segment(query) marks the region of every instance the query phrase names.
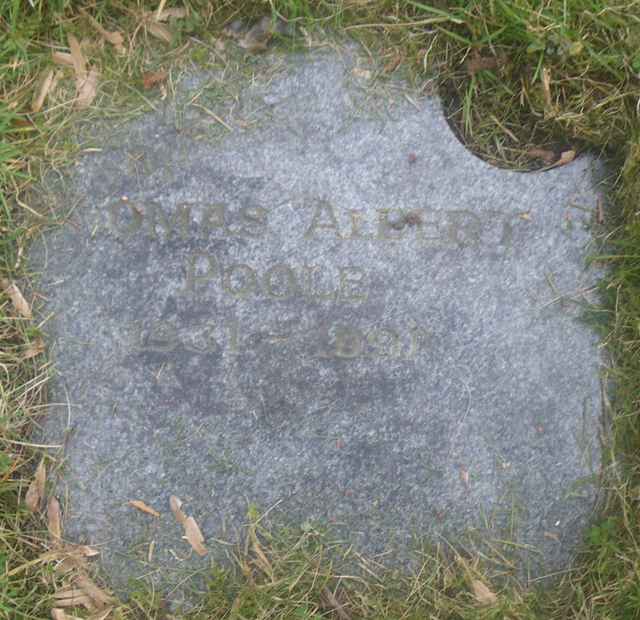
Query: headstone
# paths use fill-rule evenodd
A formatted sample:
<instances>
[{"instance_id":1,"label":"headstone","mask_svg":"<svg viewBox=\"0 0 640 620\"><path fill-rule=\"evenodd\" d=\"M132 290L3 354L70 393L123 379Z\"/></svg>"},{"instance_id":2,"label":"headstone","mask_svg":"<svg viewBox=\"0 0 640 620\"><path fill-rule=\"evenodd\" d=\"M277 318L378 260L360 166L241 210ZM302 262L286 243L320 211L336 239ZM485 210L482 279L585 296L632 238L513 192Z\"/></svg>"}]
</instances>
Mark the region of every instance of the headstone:
<instances>
[{"instance_id":1,"label":"headstone","mask_svg":"<svg viewBox=\"0 0 640 620\"><path fill-rule=\"evenodd\" d=\"M580 317L597 275L585 268L592 241L590 222L598 200L596 163L586 155L564 167L528 174L494 168L468 152L450 130L438 101L398 81L381 81L353 49L253 59L253 76L240 79L234 99L220 96L228 75L191 76L179 89L179 100L133 122L108 125L52 194L67 224L46 234L33 256L39 267L55 369L46 440L65 445L62 479L67 538L100 546L102 564L116 586L143 574L175 582L177 571L193 571L223 558L225 546L216 541L236 542L252 503L279 523L327 525L365 554L386 553L384 563L403 564L418 537L452 539L477 527L528 549L525 560L535 575L566 567L593 509L599 460L600 362L596 336ZM201 528L209 553L201 558L191 550L169 508L169 496L177 495ZM156 519L134 509L128 502L139 499L162 514Z\"/></svg>"}]
</instances>

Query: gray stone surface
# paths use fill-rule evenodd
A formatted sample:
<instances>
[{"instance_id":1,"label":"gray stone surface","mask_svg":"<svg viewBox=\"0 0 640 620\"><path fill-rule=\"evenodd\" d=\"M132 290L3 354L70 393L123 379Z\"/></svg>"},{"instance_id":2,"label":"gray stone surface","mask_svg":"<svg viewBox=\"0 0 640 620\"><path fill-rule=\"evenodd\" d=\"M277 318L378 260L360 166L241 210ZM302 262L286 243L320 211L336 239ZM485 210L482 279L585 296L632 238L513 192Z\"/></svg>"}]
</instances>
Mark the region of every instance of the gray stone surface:
<instances>
[{"instance_id":1,"label":"gray stone surface","mask_svg":"<svg viewBox=\"0 0 640 620\"><path fill-rule=\"evenodd\" d=\"M41 270L56 372L46 438L65 443L66 535L102 547L102 562L116 585L143 574L177 584L182 571L206 567L225 553L216 540L236 541L251 502L270 512L275 522L329 524L365 554L391 550L385 561L395 564L407 558L415 536L455 538L472 528L529 546L523 560L538 574L565 567L593 509L599 465L600 362L595 335L580 320L580 307L596 276L584 268L591 241L589 223L598 195L593 161L586 157L545 173L522 174L493 168L469 153L452 134L435 99L424 97L399 82L377 83L354 52L317 52L304 56L270 56L254 61L255 76L239 84L237 99L204 97L222 88L219 75L192 77L180 90L182 101L125 126L114 124L64 180L65 190L47 197L71 213L65 226L47 234L33 256ZM202 528L210 553L203 559L192 554L169 510L169 495L178 495ZM160 519L149 518L126 505L137 498L163 513ZM207 110L186 105L195 92ZM156 541L152 562L147 561L149 542ZM233 131L226 130L209 112L217 114Z\"/></svg>"}]
</instances>

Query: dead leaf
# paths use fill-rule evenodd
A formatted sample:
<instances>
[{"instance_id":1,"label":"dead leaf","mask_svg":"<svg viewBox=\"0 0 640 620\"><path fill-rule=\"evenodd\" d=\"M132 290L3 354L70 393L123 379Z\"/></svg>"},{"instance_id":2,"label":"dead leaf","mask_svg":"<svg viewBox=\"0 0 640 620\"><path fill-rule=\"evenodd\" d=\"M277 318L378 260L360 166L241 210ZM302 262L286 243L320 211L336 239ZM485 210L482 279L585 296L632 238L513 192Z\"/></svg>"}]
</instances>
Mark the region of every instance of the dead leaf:
<instances>
[{"instance_id":1,"label":"dead leaf","mask_svg":"<svg viewBox=\"0 0 640 620\"><path fill-rule=\"evenodd\" d=\"M113 31L109 31L103 28L101 24L90 15L85 9L81 8L80 10L89 20L91 24L101 35L106 41L113 45L117 53L122 54L126 53L126 50L124 46L124 38L121 32Z\"/></svg>"},{"instance_id":2,"label":"dead leaf","mask_svg":"<svg viewBox=\"0 0 640 620\"><path fill-rule=\"evenodd\" d=\"M170 498L170 506L173 513L176 519L180 524L184 524L187 519L186 514L181 510L182 502L177 496L171 495Z\"/></svg>"},{"instance_id":3,"label":"dead leaf","mask_svg":"<svg viewBox=\"0 0 640 620\"><path fill-rule=\"evenodd\" d=\"M94 602L95 606L101 609L113 602L113 598L96 585L88 576L80 574L75 579L75 584Z\"/></svg>"},{"instance_id":4,"label":"dead leaf","mask_svg":"<svg viewBox=\"0 0 640 620\"><path fill-rule=\"evenodd\" d=\"M54 597L56 601L56 605L63 607L70 607L83 606L92 612L96 609L91 598L84 593L80 588L65 588L54 593Z\"/></svg>"},{"instance_id":5,"label":"dead leaf","mask_svg":"<svg viewBox=\"0 0 640 620\"><path fill-rule=\"evenodd\" d=\"M45 492L46 476L46 467L43 458L37 468L33 480L30 485L26 494L25 502L27 507L31 512L35 512L39 510Z\"/></svg>"},{"instance_id":6,"label":"dead leaf","mask_svg":"<svg viewBox=\"0 0 640 620\"><path fill-rule=\"evenodd\" d=\"M168 44L171 44L172 38L171 33L167 27L160 23L156 22L148 22L147 25L147 29L152 35Z\"/></svg>"},{"instance_id":7,"label":"dead leaf","mask_svg":"<svg viewBox=\"0 0 640 620\"><path fill-rule=\"evenodd\" d=\"M52 53L52 59L55 64L74 67L73 59L72 55L68 53L56 51Z\"/></svg>"},{"instance_id":8,"label":"dead leaf","mask_svg":"<svg viewBox=\"0 0 640 620\"><path fill-rule=\"evenodd\" d=\"M238 45L249 52L254 53L266 50L273 35L273 19L269 16L265 16L258 21L254 26L250 28L246 34L239 40Z\"/></svg>"},{"instance_id":9,"label":"dead leaf","mask_svg":"<svg viewBox=\"0 0 640 620\"><path fill-rule=\"evenodd\" d=\"M576 156L576 151L571 149L566 151L562 152L560 157L556 163L555 162L555 167L566 165L574 160Z\"/></svg>"},{"instance_id":10,"label":"dead leaf","mask_svg":"<svg viewBox=\"0 0 640 620\"><path fill-rule=\"evenodd\" d=\"M532 148L527 151L527 155L533 158L541 159L547 164L551 164L555 160L556 156L555 152L551 150L538 148Z\"/></svg>"},{"instance_id":11,"label":"dead leaf","mask_svg":"<svg viewBox=\"0 0 640 620\"><path fill-rule=\"evenodd\" d=\"M30 359L37 356L45 351L45 345L44 341L41 337L37 337L34 341L29 344L22 355L22 359L25 360Z\"/></svg>"},{"instance_id":12,"label":"dead leaf","mask_svg":"<svg viewBox=\"0 0 640 620\"><path fill-rule=\"evenodd\" d=\"M372 74L373 73L369 70L358 67L354 67L356 68L352 69L352 73L355 77L367 80L371 78Z\"/></svg>"},{"instance_id":13,"label":"dead leaf","mask_svg":"<svg viewBox=\"0 0 640 620\"><path fill-rule=\"evenodd\" d=\"M149 506L140 500L129 500L128 504L140 511L155 517L160 517L160 513Z\"/></svg>"},{"instance_id":14,"label":"dead leaf","mask_svg":"<svg viewBox=\"0 0 640 620\"><path fill-rule=\"evenodd\" d=\"M249 534L252 544L252 549L256 556L255 562L264 573L270 577L273 582L273 568L269 560L263 550L258 540L254 527L249 528Z\"/></svg>"},{"instance_id":15,"label":"dead leaf","mask_svg":"<svg viewBox=\"0 0 640 620\"><path fill-rule=\"evenodd\" d=\"M472 588L474 597L480 605L486 605L486 606L495 604L497 602L497 598L496 594L491 591L484 583L478 580L474 580L470 583Z\"/></svg>"},{"instance_id":16,"label":"dead leaf","mask_svg":"<svg viewBox=\"0 0 640 620\"><path fill-rule=\"evenodd\" d=\"M32 112L36 113L41 110L45 100L50 91L54 81L54 72L51 68L43 77L39 88L37 91L32 103Z\"/></svg>"},{"instance_id":17,"label":"dead leaf","mask_svg":"<svg viewBox=\"0 0 640 620\"><path fill-rule=\"evenodd\" d=\"M546 112L551 114L553 110L552 98L550 89L551 75L550 71L547 67L543 67L542 74L542 81Z\"/></svg>"},{"instance_id":18,"label":"dead leaf","mask_svg":"<svg viewBox=\"0 0 640 620\"><path fill-rule=\"evenodd\" d=\"M198 555L203 556L209 552L204 545L204 538L198 525L194 518L191 516L184 521L185 536L187 540Z\"/></svg>"},{"instance_id":19,"label":"dead leaf","mask_svg":"<svg viewBox=\"0 0 640 620\"><path fill-rule=\"evenodd\" d=\"M394 72L398 67L402 61L402 54L395 54L393 58L385 64L383 69L384 73L389 74Z\"/></svg>"},{"instance_id":20,"label":"dead leaf","mask_svg":"<svg viewBox=\"0 0 640 620\"><path fill-rule=\"evenodd\" d=\"M83 80L87 77L86 61L81 49L80 44L74 35L70 34L68 38L72 61L74 70L77 80Z\"/></svg>"},{"instance_id":21,"label":"dead leaf","mask_svg":"<svg viewBox=\"0 0 640 620\"><path fill-rule=\"evenodd\" d=\"M73 551L85 557L93 557L99 555L101 552L89 546L85 545L69 546L69 548Z\"/></svg>"},{"instance_id":22,"label":"dead leaf","mask_svg":"<svg viewBox=\"0 0 640 620\"><path fill-rule=\"evenodd\" d=\"M158 21L166 21L171 18L175 18L177 19L186 17L188 13L187 12L186 8L169 8L160 11L159 13L156 13L155 18Z\"/></svg>"},{"instance_id":23,"label":"dead leaf","mask_svg":"<svg viewBox=\"0 0 640 620\"><path fill-rule=\"evenodd\" d=\"M605 216L604 211L603 202L602 198L599 197L597 201L597 214L596 219L597 223L601 225L604 224L605 220Z\"/></svg>"},{"instance_id":24,"label":"dead leaf","mask_svg":"<svg viewBox=\"0 0 640 620\"><path fill-rule=\"evenodd\" d=\"M0 285L11 300L14 307L19 314L28 319L32 319L32 311L29 304L16 284L4 278L0 279Z\"/></svg>"},{"instance_id":25,"label":"dead leaf","mask_svg":"<svg viewBox=\"0 0 640 620\"><path fill-rule=\"evenodd\" d=\"M33 128L33 124L29 119L15 118L12 121L12 127L17 128L23 128L27 127L29 128Z\"/></svg>"},{"instance_id":26,"label":"dead leaf","mask_svg":"<svg viewBox=\"0 0 640 620\"><path fill-rule=\"evenodd\" d=\"M84 109L90 106L97 94L97 83L99 75L97 68L92 67L89 72L83 80L77 80L76 84L77 94L75 104L78 109Z\"/></svg>"},{"instance_id":27,"label":"dead leaf","mask_svg":"<svg viewBox=\"0 0 640 620\"><path fill-rule=\"evenodd\" d=\"M51 538L54 545L60 545L62 534L61 517L60 504L55 496L50 496L47 506L48 530Z\"/></svg>"},{"instance_id":28,"label":"dead leaf","mask_svg":"<svg viewBox=\"0 0 640 620\"><path fill-rule=\"evenodd\" d=\"M51 614L52 620L68 620L69 616L61 609L55 609L55 608L51 610Z\"/></svg>"},{"instance_id":29,"label":"dead leaf","mask_svg":"<svg viewBox=\"0 0 640 620\"><path fill-rule=\"evenodd\" d=\"M108 608L97 613L92 615L89 619L90 620L106 620L113 611L115 607L112 606L108 607Z\"/></svg>"},{"instance_id":30,"label":"dead leaf","mask_svg":"<svg viewBox=\"0 0 640 620\"><path fill-rule=\"evenodd\" d=\"M152 88L156 85L165 81L168 77L168 73L163 70L152 72L145 72L143 75L143 86L146 91Z\"/></svg>"},{"instance_id":31,"label":"dead leaf","mask_svg":"<svg viewBox=\"0 0 640 620\"><path fill-rule=\"evenodd\" d=\"M465 467L461 467L460 470L460 478L466 488L470 487L469 486L469 472Z\"/></svg>"},{"instance_id":32,"label":"dead leaf","mask_svg":"<svg viewBox=\"0 0 640 620\"><path fill-rule=\"evenodd\" d=\"M466 61L465 66L468 74L473 76L480 71L485 70L492 70L501 67L504 63L504 58L492 56L483 57L476 49L476 52Z\"/></svg>"},{"instance_id":33,"label":"dead leaf","mask_svg":"<svg viewBox=\"0 0 640 620\"><path fill-rule=\"evenodd\" d=\"M335 612L337 616L340 620L351 620L351 616L344 610L344 606L332 592L326 587L324 587L321 592L321 602L325 608L329 609Z\"/></svg>"}]
</instances>

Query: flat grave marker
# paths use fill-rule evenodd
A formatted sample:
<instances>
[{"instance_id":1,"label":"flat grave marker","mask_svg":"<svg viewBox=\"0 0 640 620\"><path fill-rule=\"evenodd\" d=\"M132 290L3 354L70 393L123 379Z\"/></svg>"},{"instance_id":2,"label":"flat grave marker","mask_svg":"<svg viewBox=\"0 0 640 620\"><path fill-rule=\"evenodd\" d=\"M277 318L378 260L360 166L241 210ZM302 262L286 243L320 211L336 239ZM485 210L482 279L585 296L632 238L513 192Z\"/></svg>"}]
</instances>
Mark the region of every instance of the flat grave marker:
<instances>
[{"instance_id":1,"label":"flat grave marker","mask_svg":"<svg viewBox=\"0 0 640 620\"><path fill-rule=\"evenodd\" d=\"M450 130L438 102L397 81L376 84L352 48L287 56L275 53L258 60L256 76L241 87L237 100L165 109L112 129L47 198L69 214L65 225L47 233L33 256L42 276L56 376L52 384L52 410L44 430L51 441L64 441L65 536L101 547L102 564L117 586L159 567L170 582L178 571L201 568L225 556L215 539L236 542L252 503L286 523L327 523L365 554L389 552L385 561L401 563L410 555L415 535L450 539L489 520L499 532L516 514L514 540L533 549L525 558L536 574L565 567L593 509L599 464L600 362L596 336L579 316L597 277L584 262L593 247L589 224L599 196L596 162L585 156L562 168L527 174L493 168L467 151ZM171 494L181 498L202 529L209 552L203 558L192 552L168 507ZM180 91L185 102L220 89L219 75L194 77ZM141 500L162 513L158 520L133 510L128 501Z\"/></svg>"}]
</instances>

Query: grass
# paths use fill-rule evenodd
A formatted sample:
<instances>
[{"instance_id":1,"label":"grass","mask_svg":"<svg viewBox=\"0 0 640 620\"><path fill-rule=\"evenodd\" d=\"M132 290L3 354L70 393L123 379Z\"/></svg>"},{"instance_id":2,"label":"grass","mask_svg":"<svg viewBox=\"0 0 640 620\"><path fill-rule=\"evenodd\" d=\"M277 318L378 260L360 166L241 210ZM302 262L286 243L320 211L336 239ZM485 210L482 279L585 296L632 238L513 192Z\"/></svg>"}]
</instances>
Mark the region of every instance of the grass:
<instances>
[{"instance_id":1,"label":"grass","mask_svg":"<svg viewBox=\"0 0 640 620\"><path fill-rule=\"evenodd\" d=\"M596 618L623 620L640 617L640 246L640 123L640 1L573 0L537 2L525 0L414 1L362 0L184 1L192 9L189 18L173 20L171 44L156 39L142 18L142 9L156 10L157 2L102 0L86 4L86 9L105 29L129 34L129 52L119 56L109 44L96 45L100 38L77 2L66 0L3 1L0 10L0 278L20 279L30 299L24 256L30 241L42 225L29 211L28 189L44 166L60 166L77 154L68 130L77 121L107 116L122 119L151 109L156 94L141 89L144 72L210 62L216 35L223 25L237 18L252 20L272 11L312 30L330 26L357 38L391 70L405 70L409 77L438 87L447 105L453 126L469 148L496 165L521 169L542 167L568 151L591 150L607 158L615 172L605 222L608 233L608 255L597 258L611 270L601 286L605 303L594 317L614 366L615 398L606 411L612 430L608 453L605 502L599 522L590 530L574 569L547 591L523 590L515 583L494 581L490 563L483 557L438 547L425 550L423 566L411 577L386 573L361 557L361 576L344 575L328 554L334 543L311 527L274 535L253 515L244 546L236 551L236 569L211 576L208 598L191 618L341 618L450 618ZM40 561L50 546L44 521L24 509L24 494L40 455L28 439L46 400L47 358L37 352L40 325L18 313L8 295L0 293L0 618L49 618L54 596L63 581L50 562ZM51 50L66 50L69 33L93 41L86 53L101 71L99 94L90 109L81 112L73 109L73 83L67 70L41 112L30 112L39 84L51 67ZM169 613L158 596L146 590L115 606L113 618L167 618ZM497 592L496 603L483 605L480 582Z\"/></svg>"}]
</instances>

